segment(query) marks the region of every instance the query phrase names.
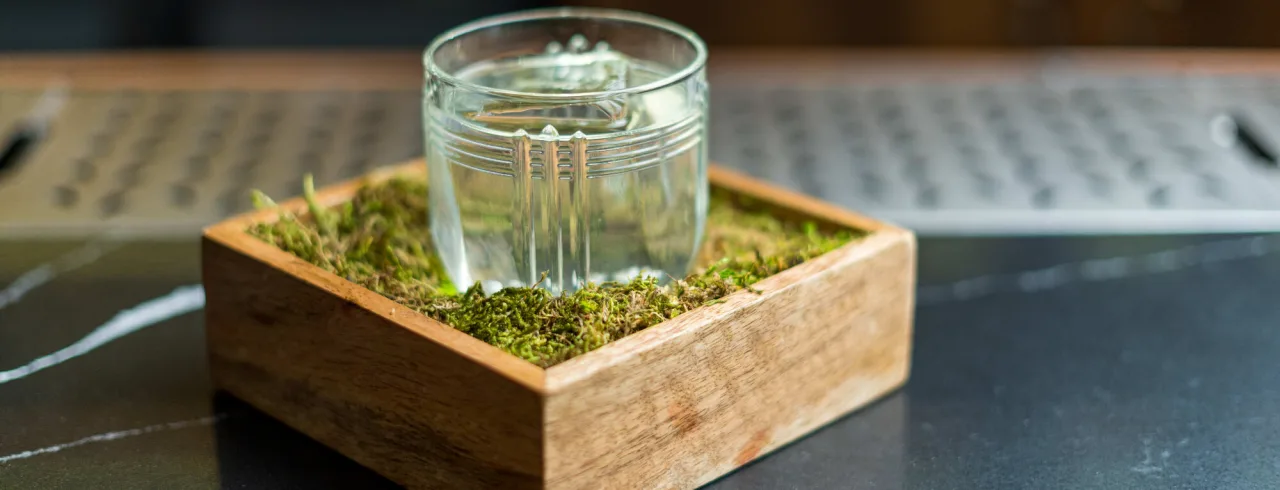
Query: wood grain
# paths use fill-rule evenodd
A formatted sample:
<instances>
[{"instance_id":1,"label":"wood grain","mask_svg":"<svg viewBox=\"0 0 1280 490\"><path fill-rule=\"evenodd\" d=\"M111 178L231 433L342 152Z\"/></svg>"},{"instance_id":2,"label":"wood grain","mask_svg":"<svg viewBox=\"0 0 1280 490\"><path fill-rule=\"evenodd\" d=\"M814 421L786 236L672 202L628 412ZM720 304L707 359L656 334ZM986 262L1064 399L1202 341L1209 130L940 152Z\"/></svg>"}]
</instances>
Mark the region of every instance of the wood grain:
<instances>
[{"instance_id":1,"label":"wood grain","mask_svg":"<svg viewBox=\"0 0 1280 490\"><path fill-rule=\"evenodd\" d=\"M74 88L83 89L225 90L238 89L274 90L409 89L421 87L423 70L420 51L401 50L339 51L147 51L43 53L37 54L0 54L0 87L42 87L54 79L63 79Z\"/></svg>"},{"instance_id":2,"label":"wood grain","mask_svg":"<svg viewBox=\"0 0 1280 490\"><path fill-rule=\"evenodd\" d=\"M268 210L225 222L206 231L202 249L210 364L217 385L304 433L403 484L427 488L541 488L542 462L541 400L545 375L542 369L349 282L242 232L248 221L273 219L278 213ZM320 199L331 203L350 198L361 182L351 182L321 191ZM300 213L305 203L297 199L282 206Z\"/></svg>"},{"instance_id":3,"label":"wood grain","mask_svg":"<svg viewBox=\"0 0 1280 490\"><path fill-rule=\"evenodd\" d=\"M210 363L217 385L310 436L398 482L416 488L691 488L717 477L811 431L901 385L908 375L915 268L915 242L912 233L715 167L709 173L713 186L749 196L784 215L874 231L870 236L756 283L757 293L745 290L556 366L546 371L333 275L244 233L245 226L279 216L275 209L246 214L206 229L203 256ZM331 205L350 198L361 185L397 174L423 172L417 162L322 190L317 199ZM298 198L281 204L289 212L303 212L306 204Z\"/></svg>"},{"instance_id":4,"label":"wood grain","mask_svg":"<svg viewBox=\"0 0 1280 490\"><path fill-rule=\"evenodd\" d=\"M1208 72L1274 73L1280 71L1280 50L1185 48L1060 47L1055 49L952 47L843 48L830 46L784 47L737 47L712 45L708 65L709 77L718 83L729 83L743 75L778 77L791 81L814 78L902 81L932 76L958 77L964 79L1013 79L1037 76L1046 64L1059 68L1147 74L1175 74L1187 71ZM32 54L0 53L0 87L41 89L55 79L64 78L73 89L234 90L420 89L422 82L422 66L420 49L354 51L147 51L46 53Z\"/></svg>"},{"instance_id":5,"label":"wood grain","mask_svg":"<svg viewBox=\"0 0 1280 490\"><path fill-rule=\"evenodd\" d=\"M915 242L912 234L794 193L772 188L740 175L719 171L711 173L716 185L746 193L790 213L873 230L874 235L756 283L758 294L746 290L727 297L724 303L706 306L548 369L546 407L546 476L549 488L690 488L706 483L900 386L908 378L915 271Z\"/></svg>"}]
</instances>

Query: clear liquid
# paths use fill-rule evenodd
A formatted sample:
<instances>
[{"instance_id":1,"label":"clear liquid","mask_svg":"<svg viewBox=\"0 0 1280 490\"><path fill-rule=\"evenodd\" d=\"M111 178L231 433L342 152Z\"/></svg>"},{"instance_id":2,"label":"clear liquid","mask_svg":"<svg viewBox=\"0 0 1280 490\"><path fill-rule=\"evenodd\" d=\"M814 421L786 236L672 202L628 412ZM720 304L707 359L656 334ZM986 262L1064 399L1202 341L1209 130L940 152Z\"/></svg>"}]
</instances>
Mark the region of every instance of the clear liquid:
<instances>
[{"instance_id":1,"label":"clear liquid","mask_svg":"<svg viewBox=\"0 0 1280 490\"><path fill-rule=\"evenodd\" d=\"M432 231L449 277L462 289L480 281L485 290L536 284L556 292L574 291L589 282L626 281L645 274L663 282L687 274L702 239L707 203L702 95L679 84L659 91L580 104L535 104L462 97L446 108L427 104ZM663 78L667 73L604 49L581 50L571 38L569 49L505 62L479 64L461 72L460 77L490 87L542 93L601 91L644 84Z\"/></svg>"}]
</instances>

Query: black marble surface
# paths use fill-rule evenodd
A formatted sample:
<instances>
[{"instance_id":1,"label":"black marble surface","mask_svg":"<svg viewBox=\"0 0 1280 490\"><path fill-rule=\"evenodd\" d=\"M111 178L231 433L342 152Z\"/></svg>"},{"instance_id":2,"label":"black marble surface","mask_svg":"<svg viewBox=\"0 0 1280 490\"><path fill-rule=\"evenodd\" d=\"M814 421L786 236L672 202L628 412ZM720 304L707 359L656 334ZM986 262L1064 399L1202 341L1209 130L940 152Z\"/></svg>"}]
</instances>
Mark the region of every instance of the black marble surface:
<instances>
[{"instance_id":1,"label":"black marble surface","mask_svg":"<svg viewBox=\"0 0 1280 490\"><path fill-rule=\"evenodd\" d=\"M868 488L881 489L1280 488L1280 236L1125 237L922 239L920 245L920 304L917 311L912 378L904 389L708 485L714 489ZM393 488L389 482L234 399L212 392L205 360L201 313L192 312L151 326L37 372L0 383L0 488L211 488L232 489ZM92 263L62 273L12 302L0 297L0 372L17 368L79 340L120 311L199 280L196 243L129 243ZM81 243L0 242L0 288L8 287L25 272L64 254Z\"/></svg>"}]
</instances>

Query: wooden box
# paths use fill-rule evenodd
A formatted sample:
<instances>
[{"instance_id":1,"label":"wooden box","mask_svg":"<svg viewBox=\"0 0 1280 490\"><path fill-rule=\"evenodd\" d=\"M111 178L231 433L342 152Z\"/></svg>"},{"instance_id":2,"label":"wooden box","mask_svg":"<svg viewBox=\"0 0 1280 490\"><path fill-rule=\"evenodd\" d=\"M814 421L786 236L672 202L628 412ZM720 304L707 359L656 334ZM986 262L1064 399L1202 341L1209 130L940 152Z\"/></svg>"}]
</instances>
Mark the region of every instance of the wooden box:
<instances>
[{"instance_id":1,"label":"wooden box","mask_svg":"<svg viewBox=\"0 0 1280 490\"><path fill-rule=\"evenodd\" d=\"M230 219L205 229L202 254L211 370L217 386L398 483L417 488L690 488L707 483L902 386L908 376L915 277L915 239L913 233L714 167L710 173L711 184L756 199L780 211L828 224L861 228L873 234L756 283L757 292L744 290L545 370L332 274L245 233L248 224L277 218L277 210L263 210ZM349 199L361 183L354 181L319 191L320 203L331 206ZM420 164L391 169L371 178L385 178L389 172L419 172ZM281 205L300 214L306 207L301 198Z\"/></svg>"}]
</instances>

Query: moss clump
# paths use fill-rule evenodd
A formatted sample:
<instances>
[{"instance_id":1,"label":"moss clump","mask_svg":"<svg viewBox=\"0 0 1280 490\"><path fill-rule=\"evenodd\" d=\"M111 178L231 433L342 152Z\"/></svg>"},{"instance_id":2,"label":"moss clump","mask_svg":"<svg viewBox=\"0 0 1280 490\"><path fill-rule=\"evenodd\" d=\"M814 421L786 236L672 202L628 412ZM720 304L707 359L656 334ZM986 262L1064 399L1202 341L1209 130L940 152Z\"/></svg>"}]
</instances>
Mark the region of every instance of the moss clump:
<instances>
[{"instance_id":1,"label":"moss clump","mask_svg":"<svg viewBox=\"0 0 1280 490\"><path fill-rule=\"evenodd\" d=\"M303 182L310 213L299 217L285 212L277 222L254 225L248 232L318 266L542 367L550 366L729 295L775 273L836 248L864 234L857 230L821 233L813 223L788 223L718 192L713 192L708 218L705 245L694 273L660 287L653 278L638 278L629 282L592 285L568 295L556 296L541 288L506 288L486 297L477 283L461 291L449 281L431 248L427 217L427 187L424 179L398 178L361 187L353 200L328 209L317 205L310 177ZM255 192L255 203L260 207L275 206L267 196Z\"/></svg>"}]
</instances>

